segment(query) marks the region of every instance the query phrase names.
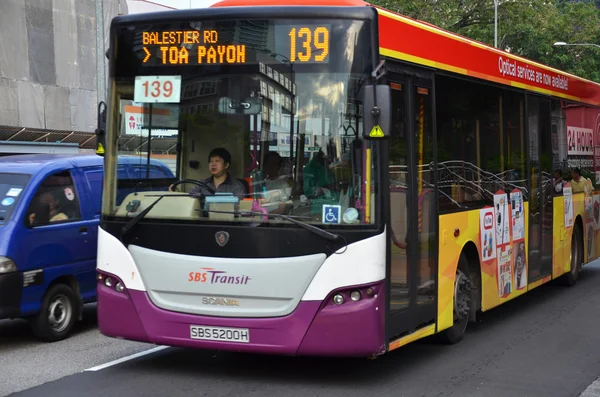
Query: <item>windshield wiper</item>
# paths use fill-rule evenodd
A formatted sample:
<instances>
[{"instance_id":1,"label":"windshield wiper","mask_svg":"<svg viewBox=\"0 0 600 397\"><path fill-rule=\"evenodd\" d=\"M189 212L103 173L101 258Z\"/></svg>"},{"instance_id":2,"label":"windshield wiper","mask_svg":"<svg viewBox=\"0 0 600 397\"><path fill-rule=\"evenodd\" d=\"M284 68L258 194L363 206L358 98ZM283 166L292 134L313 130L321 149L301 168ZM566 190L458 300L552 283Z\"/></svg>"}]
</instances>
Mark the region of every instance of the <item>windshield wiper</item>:
<instances>
[{"instance_id":1,"label":"windshield wiper","mask_svg":"<svg viewBox=\"0 0 600 397\"><path fill-rule=\"evenodd\" d=\"M122 243L124 237L137 223L143 219L162 198L167 197L190 197L190 194L180 194L176 195L170 194L172 195L146 195L146 197L158 197L158 199L153 202L146 208L133 218L122 228L121 232L121 236L120 238Z\"/></svg>"},{"instance_id":2,"label":"windshield wiper","mask_svg":"<svg viewBox=\"0 0 600 397\"><path fill-rule=\"evenodd\" d=\"M334 242L342 240L341 236L337 234L329 232L315 226L298 220L289 216L281 214L272 214L283 219L287 220L312 232L330 241Z\"/></svg>"},{"instance_id":3,"label":"windshield wiper","mask_svg":"<svg viewBox=\"0 0 600 397\"><path fill-rule=\"evenodd\" d=\"M341 236L337 234L329 232L315 226L299 220L295 217L281 214L277 214L265 213L253 211L229 211L207 210L201 210L207 212L220 213L238 215L265 216L275 218L280 218L288 221L304 228L307 230L312 232L330 241L335 242L341 240L343 240Z\"/></svg>"}]
</instances>

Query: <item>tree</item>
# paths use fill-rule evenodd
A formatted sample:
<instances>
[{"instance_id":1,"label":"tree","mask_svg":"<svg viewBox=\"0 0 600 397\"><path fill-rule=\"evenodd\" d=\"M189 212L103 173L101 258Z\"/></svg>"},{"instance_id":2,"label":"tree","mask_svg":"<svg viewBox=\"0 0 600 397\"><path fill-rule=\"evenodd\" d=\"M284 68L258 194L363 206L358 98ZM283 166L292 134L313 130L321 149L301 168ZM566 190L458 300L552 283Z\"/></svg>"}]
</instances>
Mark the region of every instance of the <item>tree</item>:
<instances>
[{"instance_id":1,"label":"tree","mask_svg":"<svg viewBox=\"0 0 600 397\"><path fill-rule=\"evenodd\" d=\"M600 0L583 0L578 1L568 0L498 0L498 48L595 81L600 82L600 49L593 47L557 47L552 44L558 40L573 43L600 43ZM421 20L489 45L494 45L494 0L376 0L372 3L415 19Z\"/></svg>"},{"instance_id":2,"label":"tree","mask_svg":"<svg viewBox=\"0 0 600 397\"><path fill-rule=\"evenodd\" d=\"M563 3L558 6L560 18L554 26L554 41L563 41L571 43L591 43L596 44L600 43L600 11L592 1L587 2ZM595 81L600 82L600 48L588 46L571 46L567 47L555 47L544 56L540 56L539 61Z\"/></svg>"}]
</instances>

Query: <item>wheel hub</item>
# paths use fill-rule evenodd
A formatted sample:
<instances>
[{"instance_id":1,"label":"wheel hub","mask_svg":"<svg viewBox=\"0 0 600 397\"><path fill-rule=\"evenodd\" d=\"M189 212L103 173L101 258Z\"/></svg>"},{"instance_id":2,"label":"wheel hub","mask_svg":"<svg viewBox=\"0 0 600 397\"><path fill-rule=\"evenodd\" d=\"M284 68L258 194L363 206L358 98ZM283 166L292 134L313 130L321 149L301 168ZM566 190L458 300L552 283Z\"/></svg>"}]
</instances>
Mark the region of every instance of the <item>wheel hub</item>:
<instances>
[{"instance_id":1,"label":"wheel hub","mask_svg":"<svg viewBox=\"0 0 600 397\"><path fill-rule=\"evenodd\" d=\"M462 320L469 315L470 309L470 296L469 292L471 289L471 283L469 279L462 271L458 270L456 276L454 288L454 312L455 318L458 322Z\"/></svg>"},{"instance_id":2,"label":"wheel hub","mask_svg":"<svg viewBox=\"0 0 600 397\"><path fill-rule=\"evenodd\" d=\"M67 326L71 318L72 312L71 307L66 296L60 295L55 297L53 301L50 303L48 313L48 320L51 326L56 332L60 332L64 330Z\"/></svg>"}]
</instances>

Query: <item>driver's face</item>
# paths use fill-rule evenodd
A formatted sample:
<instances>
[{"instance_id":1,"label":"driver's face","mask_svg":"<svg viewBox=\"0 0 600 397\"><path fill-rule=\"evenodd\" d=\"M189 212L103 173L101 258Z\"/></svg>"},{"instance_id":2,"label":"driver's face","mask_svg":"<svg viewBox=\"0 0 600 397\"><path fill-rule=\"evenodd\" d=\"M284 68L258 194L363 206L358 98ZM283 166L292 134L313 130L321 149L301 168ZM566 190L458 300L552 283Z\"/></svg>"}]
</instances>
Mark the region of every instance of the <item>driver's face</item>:
<instances>
[{"instance_id":1,"label":"driver's face","mask_svg":"<svg viewBox=\"0 0 600 397\"><path fill-rule=\"evenodd\" d=\"M210 171L213 176L218 177L222 176L226 173L228 166L229 165L225 163L224 159L218 156L215 156L210 158L209 167Z\"/></svg>"}]
</instances>

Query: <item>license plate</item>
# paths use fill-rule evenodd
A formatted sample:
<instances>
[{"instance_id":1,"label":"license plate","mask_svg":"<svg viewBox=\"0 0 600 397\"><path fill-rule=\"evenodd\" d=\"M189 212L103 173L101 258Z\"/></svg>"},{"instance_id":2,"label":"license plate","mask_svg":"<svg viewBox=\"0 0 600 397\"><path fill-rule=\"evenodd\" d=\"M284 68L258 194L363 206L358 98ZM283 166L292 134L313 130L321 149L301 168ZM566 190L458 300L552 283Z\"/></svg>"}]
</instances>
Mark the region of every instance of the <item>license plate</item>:
<instances>
[{"instance_id":1,"label":"license plate","mask_svg":"<svg viewBox=\"0 0 600 397\"><path fill-rule=\"evenodd\" d=\"M249 343L249 329L215 327L191 325L190 328L190 335L191 339L222 341L245 343Z\"/></svg>"}]
</instances>

